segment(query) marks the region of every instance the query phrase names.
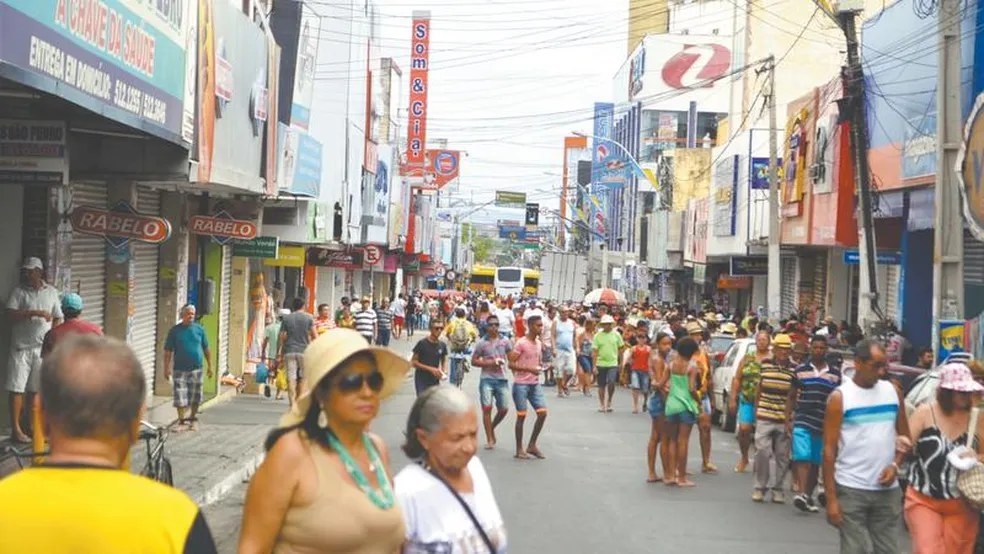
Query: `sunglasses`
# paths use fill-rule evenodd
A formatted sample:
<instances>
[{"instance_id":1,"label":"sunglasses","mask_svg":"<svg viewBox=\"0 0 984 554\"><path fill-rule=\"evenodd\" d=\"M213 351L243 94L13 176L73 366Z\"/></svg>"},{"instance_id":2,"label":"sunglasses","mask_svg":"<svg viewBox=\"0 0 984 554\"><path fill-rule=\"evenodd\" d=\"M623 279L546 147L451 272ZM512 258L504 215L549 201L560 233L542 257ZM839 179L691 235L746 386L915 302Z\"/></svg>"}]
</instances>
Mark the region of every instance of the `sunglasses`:
<instances>
[{"instance_id":1,"label":"sunglasses","mask_svg":"<svg viewBox=\"0 0 984 554\"><path fill-rule=\"evenodd\" d=\"M380 392L384 384L384 377L377 369L367 374L359 373L354 373L346 375L338 380L335 386L337 390L343 393L353 393L361 391L366 384L372 392Z\"/></svg>"},{"instance_id":2,"label":"sunglasses","mask_svg":"<svg viewBox=\"0 0 984 554\"><path fill-rule=\"evenodd\" d=\"M499 326L499 323L497 322L489 322L488 321L487 326Z\"/></svg>"}]
</instances>

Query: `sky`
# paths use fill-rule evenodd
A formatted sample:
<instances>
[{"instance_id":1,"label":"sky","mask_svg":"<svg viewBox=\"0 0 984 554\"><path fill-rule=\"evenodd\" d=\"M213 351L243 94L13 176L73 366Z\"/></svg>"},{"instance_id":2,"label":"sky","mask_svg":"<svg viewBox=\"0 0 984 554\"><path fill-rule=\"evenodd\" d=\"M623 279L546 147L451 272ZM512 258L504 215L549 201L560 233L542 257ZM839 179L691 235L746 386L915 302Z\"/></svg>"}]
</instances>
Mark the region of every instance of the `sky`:
<instances>
[{"instance_id":1,"label":"sky","mask_svg":"<svg viewBox=\"0 0 984 554\"><path fill-rule=\"evenodd\" d=\"M462 161L460 183L451 198L477 204L493 199L495 190L527 191L528 202L538 202L556 210L559 204L564 138L574 131L591 132L593 103L611 99L614 75L627 56L627 0L600 2L596 0L376 0L381 13L382 55L394 58L408 80L411 14L415 10L431 10L431 42L427 139L447 138L449 148L467 152ZM470 217L484 221L522 218L522 211L485 208Z\"/></svg>"}]
</instances>

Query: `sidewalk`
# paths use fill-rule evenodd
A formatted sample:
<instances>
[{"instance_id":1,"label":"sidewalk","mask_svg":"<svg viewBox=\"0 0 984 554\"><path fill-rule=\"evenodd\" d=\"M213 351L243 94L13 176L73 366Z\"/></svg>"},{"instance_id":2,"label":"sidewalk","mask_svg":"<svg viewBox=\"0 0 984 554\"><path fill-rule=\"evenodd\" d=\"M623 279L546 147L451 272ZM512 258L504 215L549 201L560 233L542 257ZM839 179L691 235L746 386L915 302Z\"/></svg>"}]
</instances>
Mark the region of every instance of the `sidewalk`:
<instances>
[{"instance_id":1,"label":"sidewalk","mask_svg":"<svg viewBox=\"0 0 984 554\"><path fill-rule=\"evenodd\" d=\"M263 459L263 443L271 429L287 409L287 399L276 401L259 395L235 395L206 407L201 416L198 430L171 434L168 441L167 452L172 463L175 485L186 492L201 506L207 506L218 501L237 485L248 480ZM139 443L133 450L131 467L136 473L143 467L146 456L144 443ZM409 356L413 343L402 339L392 341L391 347L403 356ZM173 415L165 405L155 409L158 416L152 420L158 423L167 422ZM400 417L406 417L403 409Z\"/></svg>"}]
</instances>

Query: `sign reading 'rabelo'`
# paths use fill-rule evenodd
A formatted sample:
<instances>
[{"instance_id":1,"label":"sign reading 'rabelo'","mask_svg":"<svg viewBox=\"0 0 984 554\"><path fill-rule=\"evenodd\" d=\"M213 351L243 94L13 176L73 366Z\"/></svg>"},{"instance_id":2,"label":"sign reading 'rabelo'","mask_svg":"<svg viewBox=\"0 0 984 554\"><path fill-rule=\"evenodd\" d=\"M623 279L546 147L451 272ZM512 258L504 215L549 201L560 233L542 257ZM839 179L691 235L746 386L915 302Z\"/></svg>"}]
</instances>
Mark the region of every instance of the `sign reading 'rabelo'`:
<instances>
[{"instance_id":1,"label":"sign reading 'rabelo'","mask_svg":"<svg viewBox=\"0 0 984 554\"><path fill-rule=\"evenodd\" d=\"M963 201L963 212L970 230L978 240L984 240L984 144L984 92L976 100L965 127L964 140L958 154L955 170L960 181L960 189Z\"/></svg>"},{"instance_id":2,"label":"sign reading 'rabelo'","mask_svg":"<svg viewBox=\"0 0 984 554\"><path fill-rule=\"evenodd\" d=\"M212 216L196 215L189 218L189 228L193 234L210 236L221 244L233 240L248 240L256 237L258 230L256 224L250 221L235 219L226 212L221 211Z\"/></svg>"},{"instance_id":3,"label":"sign reading 'rabelo'","mask_svg":"<svg viewBox=\"0 0 984 554\"><path fill-rule=\"evenodd\" d=\"M164 218L139 213L130 204L121 201L108 210L89 206L79 206L73 209L70 218L73 230L81 233L103 237L114 247L124 247L130 239L155 244L162 243L169 238L171 231L170 223Z\"/></svg>"}]
</instances>

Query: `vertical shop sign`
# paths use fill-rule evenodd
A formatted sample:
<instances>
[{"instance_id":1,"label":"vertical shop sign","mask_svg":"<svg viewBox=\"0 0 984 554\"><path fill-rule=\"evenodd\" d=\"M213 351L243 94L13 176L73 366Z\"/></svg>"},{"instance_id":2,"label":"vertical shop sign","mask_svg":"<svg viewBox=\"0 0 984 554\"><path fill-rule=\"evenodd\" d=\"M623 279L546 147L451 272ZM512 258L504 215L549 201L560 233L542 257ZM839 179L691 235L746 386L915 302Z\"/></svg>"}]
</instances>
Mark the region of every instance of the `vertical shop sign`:
<instances>
[{"instance_id":1,"label":"vertical shop sign","mask_svg":"<svg viewBox=\"0 0 984 554\"><path fill-rule=\"evenodd\" d=\"M422 176L425 160L428 90L430 23L430 11L415 11L413 15L411 51L410 86L409 95L406 164L406 174L411 175Z\"/></svg>"}]
</instances>

